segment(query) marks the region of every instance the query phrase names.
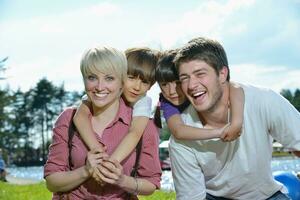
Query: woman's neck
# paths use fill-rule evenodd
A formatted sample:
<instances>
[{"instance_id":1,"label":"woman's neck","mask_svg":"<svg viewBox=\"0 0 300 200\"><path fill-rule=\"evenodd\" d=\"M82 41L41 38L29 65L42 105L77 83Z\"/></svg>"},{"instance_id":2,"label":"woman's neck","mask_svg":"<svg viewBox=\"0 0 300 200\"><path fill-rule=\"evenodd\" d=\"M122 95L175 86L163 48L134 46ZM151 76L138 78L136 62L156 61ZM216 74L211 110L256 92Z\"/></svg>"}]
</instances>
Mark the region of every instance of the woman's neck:
<instances>
[{"instance_id":1,"label":"woman's neck","mask_svg":"<svg viewBox=\"0 0 300 200\"><path fill-rule=\"evenodd\" d=\"M93 106L93 117L98 123L103 124L103 123L106 124L107 122L111 122L116 116L118 112L119 108L119 103L120 105L119 99L116 100L110 104L104 107L99 108L94 105Z\"/></svg>"}]
</instances>

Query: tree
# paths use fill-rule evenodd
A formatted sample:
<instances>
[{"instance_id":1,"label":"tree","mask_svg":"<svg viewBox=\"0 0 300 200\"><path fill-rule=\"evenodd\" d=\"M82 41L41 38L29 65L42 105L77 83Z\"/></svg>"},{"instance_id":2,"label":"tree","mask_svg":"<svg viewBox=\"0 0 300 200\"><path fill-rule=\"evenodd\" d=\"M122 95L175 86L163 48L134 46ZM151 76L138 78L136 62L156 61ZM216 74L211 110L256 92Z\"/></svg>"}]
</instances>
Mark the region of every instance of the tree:
<instances>
[{"instance_id":1,"label":"tree","mask_svg":"<svg viewBox=\"0 0 300 200\"><path fill-rule=\"evenodd\" d=\"M5 65L6 60L7 62L8 57L3 58L5 59L0 60L0 72L4 72L6 70ZM4 77L4 76L0 76L0 80L6 79Z\"/></svg>"},{"instance_id":2,"label":"tree","mask_svg":"<svg viewBox=\"0 0 300 200\"><path fill-rule=\"evenodd\" d=\"M7 152L11 152L14 148L17 143L17 138L11 128L12 126L12 121L10 113L11 110L9 106L10 105L12 101L12 97L8 88L4 89L0 88L0 148L6 151Z\"/></svg>"},{"instance_id":3,"label":"tree","mask_svg":"<svg viewBox=\"0 0 300 200\"><path fill-rule=\"evenodd\" d=\"M54 103L57 98L57 88L49 81L45 78L43 78L38 82L36 86L33 90L33 99L32 108L34 112L34 122L37 126L37 127L36 131L40 132L41 136L42 150L42 157L43 161L45 161L46 155L46 144L48 137L48 133L49 133L52 126L52 121L54 117L57 113L55 106L53 106L53 101Z\"/></svg>"},{"instance_id":4,"label":"tree","mask_svg":"<svg viewBox=\"0 0 300 200\"><path fill-rule=\"evenodd\" d=\"M282 89L280 93L280 94L286 98L287 100L291 102L293 100L293 96L292 92L288 89Z\"/></svg>"},{"instance_id":5,"label":"tree","mask_svg":"<svg viewBox=\"0 0 300 200\"><path fill-rule=\"evenodd\" d=\"M284 89L282 90L281 90L280 94L286 98L300 113L300 89L296 89L294 93L294 94L288 89Z\"/></svg>"},{"instance_id":6,"label":"tree","mask_svg":"<svg viewBox=\"0 0 300 200\"><path fill-rule=\"evenodd\" d=\"M41 148L42 158L45 162L47 152L47 148L49 143L50 135L54 122L56 118L62 111L66 107L74 104L75 99L79 99L79 93L77 92L70 93L65 91L63 84L58 87L54 85L49 81L45 77L37 83L36 87L32 89L32 99L31 110L33 110L33 117L32 115L33 122L36 126L34 131L40 135L41 141Z\"/></svg>"},{"instance_id":7,"label":"tree","mask_svg":"<svg viewBox=\"0 0 300 200\"><path fill-rule=\"evenodd\" d=\"M14 93L13 98L13 103L11 104L12 110L13 120L12 125L13 125L12 129L15 135L17 136L18 140L18 149L20 153L20 155L18 155L18 158L21 158L21 162L27 165L31 163L32 161L36 159L33 155L32 150L34 145L33 144L34 140L32 132L34 123L33 122L33 113L32 113L33 91L31 90L28 91L23 93L20 89Z\"/></svg>"},{"instance_id":8,"label":"tree","mask_svg":"<svg viewBox=\"0 0 300 200\"><path fill-rule=\"evenodd\" d=\"M294 93L294 97L293 98L292 103L299 112L300 112L300 89L296 89Z\"/></svg>"}]
</instances>

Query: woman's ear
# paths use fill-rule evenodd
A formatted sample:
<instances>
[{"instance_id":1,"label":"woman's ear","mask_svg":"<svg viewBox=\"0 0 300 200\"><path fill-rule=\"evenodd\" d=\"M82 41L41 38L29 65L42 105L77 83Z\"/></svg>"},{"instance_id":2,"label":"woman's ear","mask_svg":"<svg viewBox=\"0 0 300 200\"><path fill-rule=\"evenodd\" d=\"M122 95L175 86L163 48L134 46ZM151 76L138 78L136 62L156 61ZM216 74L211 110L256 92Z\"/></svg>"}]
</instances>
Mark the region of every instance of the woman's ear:
<instances>
[{"instance_id":1,"label":"woman's ear","mask_svg":"<svg viewBox=\"0 0 300 200\"><path fill-rule=\"evenodd\" d=\"M227 81L228 71L229 71L228 68L229 67L223 66L221 70L219 72L219 79L222 84L223 84Z\"/></svg>"}]
</instances>

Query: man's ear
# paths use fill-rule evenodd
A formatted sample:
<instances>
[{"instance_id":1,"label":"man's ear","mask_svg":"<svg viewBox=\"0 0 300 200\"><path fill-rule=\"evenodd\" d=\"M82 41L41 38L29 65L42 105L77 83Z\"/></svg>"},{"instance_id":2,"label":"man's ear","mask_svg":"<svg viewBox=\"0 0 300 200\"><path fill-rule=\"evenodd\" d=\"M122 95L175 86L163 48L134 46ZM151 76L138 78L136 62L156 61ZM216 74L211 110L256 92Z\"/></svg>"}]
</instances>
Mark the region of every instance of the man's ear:
<instances>
[{"instance_id":1,"label":"man's ear","mask_svg":"<svg viewBox=\"0 0 300 200\"><path fill-rule=\"evenodd\" d=\"M219 72L219 79L222 84L226 82L228 74L228 67L224 66L223 66L221 70Z\"/></svg>"}]
</instances>

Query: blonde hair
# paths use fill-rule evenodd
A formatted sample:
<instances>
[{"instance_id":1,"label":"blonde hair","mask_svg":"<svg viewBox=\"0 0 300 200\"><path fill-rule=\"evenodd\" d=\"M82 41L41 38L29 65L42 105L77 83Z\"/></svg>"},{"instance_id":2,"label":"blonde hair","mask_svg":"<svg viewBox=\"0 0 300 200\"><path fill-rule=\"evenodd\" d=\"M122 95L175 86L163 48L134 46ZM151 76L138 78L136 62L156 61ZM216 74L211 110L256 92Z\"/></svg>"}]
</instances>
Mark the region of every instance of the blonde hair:
<instances>
[{"instance_id":1,"label":"blonde hair","mask_svg":"<svg viewBox=\"0 0 300 200\"><path fill-rule=\"evenodd\" d=\"M127 60L125 55L123 52L111 47L106 47L102 46L104 47L94 47L87 50L85 52L82 57L80 65L80 68L83 78L85 78L90 74L99 72L107 74L113 73L114 74L123 82L127 76Z\"/></svg>"}]
</instances>

